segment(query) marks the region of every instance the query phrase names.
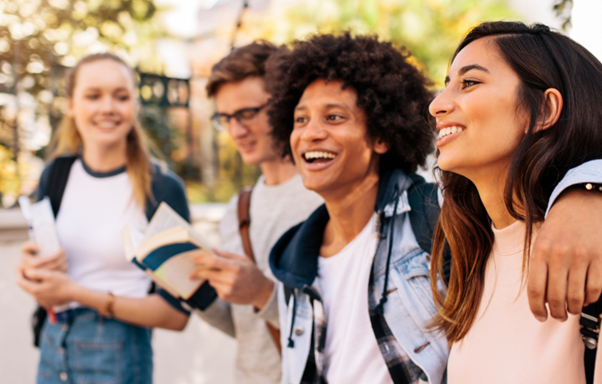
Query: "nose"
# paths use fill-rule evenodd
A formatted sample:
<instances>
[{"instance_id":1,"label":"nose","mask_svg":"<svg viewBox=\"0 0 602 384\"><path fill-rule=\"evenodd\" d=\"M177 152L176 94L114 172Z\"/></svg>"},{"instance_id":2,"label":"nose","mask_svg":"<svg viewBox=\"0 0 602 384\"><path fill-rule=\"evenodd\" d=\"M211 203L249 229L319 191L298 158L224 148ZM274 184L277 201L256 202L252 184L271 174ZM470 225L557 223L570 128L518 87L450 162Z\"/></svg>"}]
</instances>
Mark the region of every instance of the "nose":
<instances>
[{"instance_id":1,"label":"nose","mask_svg":"<svg viewBox=\"0 0 602 384\"><path fill-rule=\"evenodd\" d=\"M434 100L430 103L429 107L429 111L432 116L439 118L444 116L452 112L454 108L454 104L450 97L449 93L447 88L446 88L436 96Z\"/></svg>"},{"instance_id":2,"label":"nose","mask_svg":"<svg viewBox=\"0 0 602 384\"><path fill-rule=\"evenodd\" d=\"M319 119L311 119L304 128L300 138L305 141L312 142L323 140L328 136L328 133L319 120Z\"/></svg>"},{"instance_id":3,"label":"nose","mask_svg":"<svg viewBox=\"0 0 602 384\"><path fill-rule=\"evenodd\" d=\"M115 104L112 96L111 95L107 95L104 97L102 97L100 107L102 113L113 113L115 110Z\"/></svg>"},{"instance_id":4,"label":"nose","mask_svg":"<svg viewBox=\"0 0 602 384\"><path fill-rule=\"evenodd\" d=\"M236 118L232 117L230 117L229 123L229 127L228 131L232 138L238 138L243 137L249 133L249 132L248 128L241 124Z\"/></svg>"}]
</instances>

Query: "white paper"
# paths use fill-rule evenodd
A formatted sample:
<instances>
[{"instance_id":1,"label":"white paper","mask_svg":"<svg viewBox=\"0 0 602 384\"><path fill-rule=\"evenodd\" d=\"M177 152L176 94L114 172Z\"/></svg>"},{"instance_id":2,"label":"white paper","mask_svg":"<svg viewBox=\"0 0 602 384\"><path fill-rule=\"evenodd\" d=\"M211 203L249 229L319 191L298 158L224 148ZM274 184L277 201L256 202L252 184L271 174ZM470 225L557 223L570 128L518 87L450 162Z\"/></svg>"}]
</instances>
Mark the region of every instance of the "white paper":
<instances>
[{"instance_id":1,"label":"white paper","mask_svg":"<svg viewBox=\"0 0 602 384\"><path fill-rule=\"evenodd\" d=\"M37 244L40 249L38 256L47 256L55 254L60 250L60 245L56 229L54 217L49 198L47 197L37 203L29 204L29 199L21 197L19 200L23 213L27 221L30 232L30 238Z\"/></svg>"}]
</instances>

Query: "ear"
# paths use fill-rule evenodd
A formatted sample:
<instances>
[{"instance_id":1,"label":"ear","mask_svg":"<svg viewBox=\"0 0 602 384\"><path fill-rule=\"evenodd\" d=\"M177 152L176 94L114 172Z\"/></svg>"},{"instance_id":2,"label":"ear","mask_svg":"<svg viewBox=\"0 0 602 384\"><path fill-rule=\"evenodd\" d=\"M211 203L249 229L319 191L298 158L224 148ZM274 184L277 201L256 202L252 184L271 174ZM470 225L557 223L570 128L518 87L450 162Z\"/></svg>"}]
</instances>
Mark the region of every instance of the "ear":
<instances>
[{"instance_id":1,"label":"ear","mask_svg":"<svg viewBox=\"0 0 602 384\"><path fill-rule=\"evenodd\" d=\"M72 97L68 97L67 100L67 109L66 113L70 118L74 118L74 113L75 115L73 104L73 99Z\"/></svg>"},{"instance_id":2,"label":"ear","mask_svg":"<svg viewBox=\"0 0 602 384\"><path fill-rule=\"evenodd\" d=\"M376 153L382 155L386 153L391 148L390 144L385 142L381 139L377 139L374 143L374 148L373 148Z\"/></svg>"},{"instance_id":3,"label":"ear","mask_svg":"<svg viewBox=\"0 0 602 384\"><path fill-rule=\"evenodd\" d=\"M559 119L561 113L563 108L563 99L561 93L557 89L553 88L548 88L544 93L544 100L542 117L540 121L536 127L536 131L545 130L555 125Z\"/></svg>"}]
</instances>

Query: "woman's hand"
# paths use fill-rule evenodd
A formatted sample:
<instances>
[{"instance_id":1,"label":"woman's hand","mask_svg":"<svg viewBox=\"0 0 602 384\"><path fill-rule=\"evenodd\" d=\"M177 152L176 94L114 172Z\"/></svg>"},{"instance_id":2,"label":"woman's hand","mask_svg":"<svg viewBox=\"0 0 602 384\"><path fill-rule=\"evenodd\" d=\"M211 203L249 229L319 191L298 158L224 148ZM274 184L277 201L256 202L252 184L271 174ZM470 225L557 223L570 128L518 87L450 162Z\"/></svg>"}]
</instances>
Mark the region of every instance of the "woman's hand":
<instances>
[{"instance_id":1,"label":"woman's hand","mask_svg":"<svg viewBox=\"0 0 602 384\"><path fill-rule=\"evenodd\" d=\"M21 255L20 266L23 270L32 269L43 269L63 272L67 272L68 266L67 257L62 249L54 255L44 256L36 256L40 249L33 241L26 241L21 248Z\"/></svg>"},{"instance_id":2,"label":"woman's hand","mask_svg":"<svg viewBox=\"0 0 602 384\"><path fill-rule=\"evenodd\" d=\"M20 264L15 271L17 282L21 288L33 296L36 301L43 307L48 307L62 304L74 301L74 296L77 286L64 272L54 270L42 269L23 269Z\"/></svg>"}]
</instances>

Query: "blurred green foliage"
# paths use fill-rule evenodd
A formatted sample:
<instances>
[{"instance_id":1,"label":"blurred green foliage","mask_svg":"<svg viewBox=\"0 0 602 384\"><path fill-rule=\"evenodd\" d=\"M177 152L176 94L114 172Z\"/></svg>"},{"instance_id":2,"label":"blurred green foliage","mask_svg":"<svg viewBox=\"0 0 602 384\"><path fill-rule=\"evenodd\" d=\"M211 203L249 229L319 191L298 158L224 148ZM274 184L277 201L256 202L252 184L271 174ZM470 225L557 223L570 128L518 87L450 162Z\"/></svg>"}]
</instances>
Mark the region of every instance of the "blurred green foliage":
<instances>
[{"instance_id":1,"label":"blurred green foliage","mask_svg":"<svg viewBox=\"0 0 602 384\"><path fill-rule=\"evenodd\" d=\"M110 51L119 55L132 65L149 72L160 72L162 66L155 54L154 42L157 37L164 35L162 24L153 22L158 11L152 0L0 0L0 147L3 151L0 157L0 173L3 177L0 187L0 196L32 192L21 188L22 180L19 169L24 166L17 159L31 159L31 156L19 157L20 152L34 153L43 158L43 148L48 142L52 129L65 111L66 103L62 77L66 68L75 64L79 58L88 54ZM163 123L153 115L149 119L149 125ZM17 176L11 178L7 175L14 171ZM2 198L5 204L14 200Z\"/></svg>"},{"instance_id":2,"label":"blurred green foliage","mask_svg":"<svg viewBox=\"0 0 602 384\"><path fill-rule=\"evenodd\" d=\"M273 17L273 22L261 22L260 18L252 20L246 28L246 33L251 33L276 42L285 43L293 39L302 39L313 33L335 33L349 30L357 34L378 34L381 39L393 41L408 48L429 77L440 87L443 83L449 61L457 45L470 28L485 20L512 19L519 18L508 8L506 0L307 0L291 7L280 9L280 14Z\"/></svg>"}]
</instances>

